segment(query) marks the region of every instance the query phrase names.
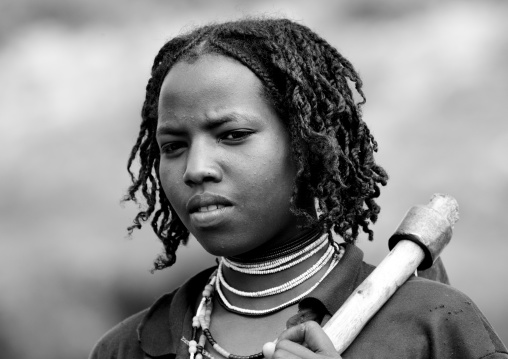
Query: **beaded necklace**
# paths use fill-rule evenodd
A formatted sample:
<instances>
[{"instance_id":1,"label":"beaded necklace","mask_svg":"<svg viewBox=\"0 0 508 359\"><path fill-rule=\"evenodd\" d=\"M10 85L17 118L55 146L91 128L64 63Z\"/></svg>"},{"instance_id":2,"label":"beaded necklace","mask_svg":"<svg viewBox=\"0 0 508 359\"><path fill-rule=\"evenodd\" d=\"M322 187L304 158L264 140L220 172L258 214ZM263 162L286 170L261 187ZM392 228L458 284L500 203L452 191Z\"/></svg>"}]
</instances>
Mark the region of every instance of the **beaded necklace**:
<instances>
[{"instance_id":1,"label":"beaded necklace","mask_svg":"<svg viewBox=\"0 0 508 359\"><path fill-rule=\"evenodd\" d=\"M274 313L286 308L296 303L307 295L315 289L321 282L331 271L337 264L344 253L344 249L340 246L340 252L334 256L331 263L329 267L322 277L310 288L306 291L294 298L278 306L271 308L263 310L258 310L246 309L234 306L228 302L223 293L220 287L216 281L215 289L219 295L219 303L225 307L228 310L237 314L251 316L260 316ZM325 264L328 262L324 262Z\"/></svg>"},{"instance_id":2,"label":"beaded necklace","mask_svg":"<svg viewBox=\"0 0 508 359\"><path fill-rule=\"evenodd\" d=\"M285 242L267 251L263 249L264 250L257 249L243 255L235 256L228 258L232 261L243 263L254 263L261 262L283 257L295 253L316 240L322 233L317 229L311 229L296 237L289 242Z\"/></svg>"},{"instance_id":3,"label":"beaded necklace","mask_svg":"<svg viewBox=\"0 0 508 359\"><path fill-rule=\"evenodd\" d=\"M274 313L296 303L316 288L338 263L344 254L344 248L339 246L334 242L323 241L329 246L323 256L319 259L317 263L301 275L282 285L258 292L243 292L236 289L227 284L223 278L222 273L222 265L225 265L225 258L221 258L218 268L211 276L209 281L202 293L202 298L192 322L192 338L190 341L183 337L182 340L189 348L190 359L203 359L203 356L210 359L215 359L212 355L204 349L206 341L220 354L226 358L231 359L260 359L264 357L263 351L252 355L244 356L232 354L220 346L214 339L210 331L211 317L213 306L213 297L215 290L219 295L218 300L227 310L242 315L264 315ZM290 289L296 286L311 277L329 262L329 267L322 277L309 289L303 293L287 302L275 307L264 310L252 310L234 306L229 303L222 292L221 288L221 284L225 284L225 288L239 295L250 296L255 297L273 295ZM306 247L312 247L307 252L312 251L316 248L324 248L321 242L323 238L327 239L327 234L318 239L319 244L313 247L311 245ZM298 261L301 257L294 255L292 261ZM201 328L201 333L198 339L198 332ZM290 261L282 261L287 265ZM306 252L303 256L309 257ZM293 286L288 289L285 289L289 286ZM257 295L262 292L264 295Z\"/></svg>"},{"instance_id":4,"label":"beaded necklace","mask_svg":"<svg viewBox=\"0 0 508 359\"><path fill-rule=\"evenodd\" d=\"M237 262L225 257L222 258L222 262L228 267L235 271L248 274L260 275L264 275L273 273L287 269L295 265L312 256L327 245L327 235L320 236L320 238L292 254L271 260L249 264Z\"/></svg>"}]
</instances>

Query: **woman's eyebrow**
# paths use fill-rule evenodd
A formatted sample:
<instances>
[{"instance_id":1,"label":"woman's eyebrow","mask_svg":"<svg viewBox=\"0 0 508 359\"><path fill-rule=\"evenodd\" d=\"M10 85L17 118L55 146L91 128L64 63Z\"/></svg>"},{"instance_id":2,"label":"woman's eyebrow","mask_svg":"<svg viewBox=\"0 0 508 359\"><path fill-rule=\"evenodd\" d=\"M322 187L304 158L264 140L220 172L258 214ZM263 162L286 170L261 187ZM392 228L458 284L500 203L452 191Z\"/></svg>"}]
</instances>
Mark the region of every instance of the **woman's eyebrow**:
<instances>
[{"instance_id":1,"label":"woman's eyebrow","mask_svg":"<svg viewBox=\"0 0 508 359\"><path fill-rule=\"evenodd\" d=\"M235 123L246 123L261 121L261 119L255 114L251 113L231 112L226 113L218 115L215 117L207 117L203 126L206 129L214 129L219 127L224 124L232 122Z\"/></svg>"},{"instance_id":2,"label":"woman's eyebrow","mask_svg":"<svg viewBox=\"0 0 508 359\"><path fill-rule=\"evenodd\" d=\"M208 130L212 130L217 128L227 123L233 122L237 122L244 117L240 115L235 113L227 113L229 114L219 116L214 118L212 117L207 117L205 121L204 122L203 127Z\"/></svg>"},{"instance_id":3,"label":"woman's eyebrow","mask_svg":"<svg viewBox=\"0 0 508 359\"><path fill-rule=\"evenodd\" d=\"M218 128L223 125L231 122L236 123L243 121L252 121L258 119L258 117L252 114L245 115L240 113L235 112L231 112L226 114L215 117L207 117L203 122L202 127L206 130L212 130ZM175 126L170 124L165 124L157 127L156 135L180 135L185 134L186 131Z\"/></svg>"},{"instance_id":4,"label":"woman's eyebrow","mask_svg":"<svg viewBox=\"0 0 508 359\"><path fill-rule=\"evenodd\" d=\"M173 135L178 136L176 135L181 135L185 134L185 131L181 129L174 128L173 126L165 125L160 125L162 126L158 126L156 132L156 136L169 135Z\"/></svg>"}]
</instances>

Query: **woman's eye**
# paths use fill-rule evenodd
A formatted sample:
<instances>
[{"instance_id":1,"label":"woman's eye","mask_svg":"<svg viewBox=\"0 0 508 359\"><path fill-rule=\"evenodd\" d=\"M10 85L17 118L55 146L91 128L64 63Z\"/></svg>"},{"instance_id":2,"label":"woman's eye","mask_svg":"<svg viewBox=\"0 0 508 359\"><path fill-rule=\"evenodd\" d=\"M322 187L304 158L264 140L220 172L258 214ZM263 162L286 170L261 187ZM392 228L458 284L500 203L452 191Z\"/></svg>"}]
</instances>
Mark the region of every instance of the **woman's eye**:
<instances>
[{"instance_id":1,"label":"woman's eye","mask_svg":"<svg viewBox=\"0 0 508 359\"><path fill-rule=\"evenodd\" d=\"M234 130L236 131L232 131L228 132L219 139L222 141L239 141L249 136L253 133L252 131L240 130Z\"/></svg>"},{"instance_id":2,"label":"woman's eye","mask_svg":"<svg viewBox=\"0 0 508 359\"><path fill-rule=\"evenodd\" d=\"M169 142L171 143L167 143L162 146L161 147L161 153L168 154L174 154L178 152L181 149L185 147L185 143L181 142Z\"/></svg>"}]
</instances>

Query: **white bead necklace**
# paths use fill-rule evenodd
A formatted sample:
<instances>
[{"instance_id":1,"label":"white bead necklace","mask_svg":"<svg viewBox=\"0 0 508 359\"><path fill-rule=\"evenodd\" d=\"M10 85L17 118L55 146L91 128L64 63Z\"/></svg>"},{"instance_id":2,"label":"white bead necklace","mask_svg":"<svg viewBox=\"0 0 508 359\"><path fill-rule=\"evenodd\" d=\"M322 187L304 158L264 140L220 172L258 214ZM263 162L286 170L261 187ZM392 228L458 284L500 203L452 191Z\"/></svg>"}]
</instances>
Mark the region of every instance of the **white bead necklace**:
<instances>
[{"instance_id":1,"label":"white bead necklace","mask_svg":"<svg viewBox=\"0 0 508 359\"><path fill-rule=\"evenodd\" d=\"M191 340L182 337L182 341L189 346L190 359L214 358L205 348L206 341L221 355L226 358L251 359L260 359L264 357L262 352L247 356L235 355L230 353L216 342L210 331L211 317L213 306L212 296L215 290L219 295L219 302L228 310L243 315L254 316L271 314L296 303L315 289L337 265L344 254L345 249L334 242L327 242L327 236L323 236L317 241L317 245L307 247L289 261L283 261L283 265L280 265L281 261L268 261L282 270L286 269L306 259L328 245L326 251L316 263L304 273L282 285L257 292L245 292L232 288L224 279L222 272L222 266L226 264L225 258L222 258L217 269L211 277L209 282L202 291L202 298L192 322L193 331ZM330 264L323 276L310 288L296 297L275 307L263 310L254 310L237 307L230 304L222 292L221 284L227 289L239 295L250 297L266 296L283 292L296 286L314 275L328 263ZM265 270L270 273L274 268ZM201 334L197 334L201 328Z\"/></svg>"},{"instance_id":2,"label":"white bead necklace","mask_svg":"<svg viewBox=\"0 0 508 359\"><path fill-rule=\"evenodd\" d=\"M294 304L314 290L339 262L345 252L344 248L339 246L334 243L333 246L337 251L333 252L331 257L332 259L327 270L319 280L310 288L296 297L282 304L272 308L261 310L246 309L232 305L225 297L221 289L221 281L218 275L215 284L215 291L219 294L219 298L223 305L230 311L249 316L258 316L265 315L276 312L287 307ZM326 266L327 261L324 262ZM325 266L322 264L321 268Z\"/></svg>"},{"instance_id":3,"label":"white bead necklace","mask_svg":"<svg viewBox=\"0 0 508 359\"><path fill-rule=\"evenodd\" d=\"M324 267L335 253L335 248L327 243L324 243L329 245L329 247L320 259L311 267L297 277L281 285L264 290L251 292L243 291L233 288L228 284L223 276L222 270L223 260L219 264L217 274L217 280L228 290L240 296L247 297L265 297L281 293L291 289L297 286L310 278Z\"/></svg>"},{"instance_id":4,"label":"white bead necklace","mask_svg":"<svg viewBox=\"0 0 508 359\"><path fill-rule=\"evenodd\" d=\"M226 266L238 272L249 274L257 274L261 275L273 273L287 269L301 262L316 253L328 244L328 235L324 234L319 238L294 254L273 260L255 263L240 263L225 257L220 258ZM298 258L296 262L294 258Z\"/></svg>"}]
</instances>

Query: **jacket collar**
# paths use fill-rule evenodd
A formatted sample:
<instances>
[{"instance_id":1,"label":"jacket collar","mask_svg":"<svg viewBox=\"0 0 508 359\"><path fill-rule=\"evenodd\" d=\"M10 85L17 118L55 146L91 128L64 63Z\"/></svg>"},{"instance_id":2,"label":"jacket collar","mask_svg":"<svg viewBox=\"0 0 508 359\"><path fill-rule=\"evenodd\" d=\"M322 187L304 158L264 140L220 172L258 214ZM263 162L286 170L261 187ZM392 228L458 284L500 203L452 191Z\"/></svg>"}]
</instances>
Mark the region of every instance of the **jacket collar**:
<instances>
[{"instance_id":1,"label":"jacket collar","mask_svg":"<svg viewBox=\"0 0 508 359\"><path fill-rule=\"evenodd\" d=\"M300 309L304 307L312 300L316 300L322 303L329 314L333 315L342 305L359 284L370 274L374 267L363 262L363 253L359 248L354 245L346 243L341 244L345 249L345 253L337 265L321 283L308 295L300 301L299 305Z\"/></svg>"},{"instance_id":2,"label":"jacket collar","mask_svg":"<svg viewBox=\"0 0 508 359\"><path fill-rule=\"evenodd\" d=\"M166 355L181 357L187 357L187 346L181 341L182 337L190 338L192 334L191 325L195 303L206 283L216 267L212 267L200 273L189 280L173 293L164 295L153 304L138 327L138 337L142 350L151 357L160 357ZM323 304L329 314L335 313L364 278L371 272L373 267L369 266L362 262L364 253L354 245L342 243L346 250L341 260L328 276L320 283L314 291L300 301L300 308L310 301L317 300Z\"/></svg>"}]
</instances>

